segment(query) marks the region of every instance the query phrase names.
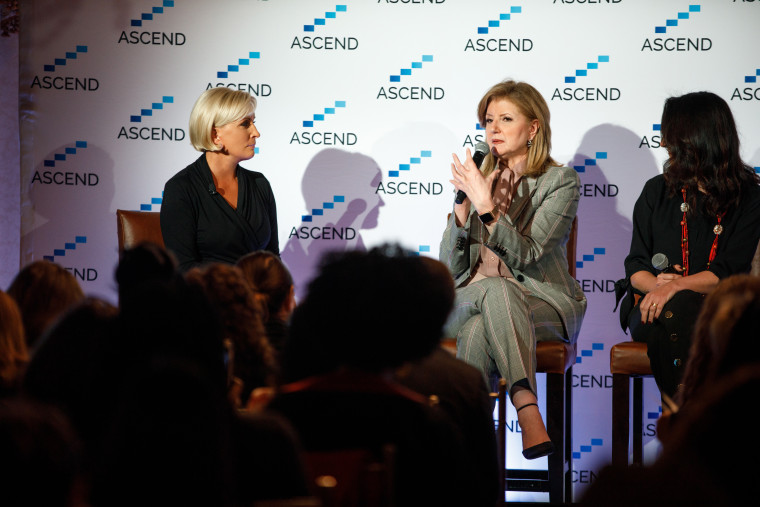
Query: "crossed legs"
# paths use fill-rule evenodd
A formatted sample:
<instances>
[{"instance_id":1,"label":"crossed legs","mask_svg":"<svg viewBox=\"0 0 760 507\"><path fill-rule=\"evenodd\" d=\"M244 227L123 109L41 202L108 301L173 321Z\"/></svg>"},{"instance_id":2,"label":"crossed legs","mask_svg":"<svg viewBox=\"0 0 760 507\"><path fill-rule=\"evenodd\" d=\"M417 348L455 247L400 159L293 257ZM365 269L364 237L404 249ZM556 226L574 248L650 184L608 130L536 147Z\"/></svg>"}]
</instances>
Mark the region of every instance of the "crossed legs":
<instances>
[{"instance_id":1,"label":"crossed legs","mask_svg":"<svg viewBox=\"0 0 760 507\"><path fill-rule=\"evenodd\" d=\"M511 401L518 410L517 415L522 432L523 448L527 449L549 441L549 437L537 406L536 391L536 340L564 340L564 332L561 320L555 309L542 300L524 292L519 284L504 278L495 277L483 279L458 290L454 310L447 326L448 336L457 336L457 356L482 371L487 383L493 373L497 372L507 380Z\"/></svg>"}]
</instances>

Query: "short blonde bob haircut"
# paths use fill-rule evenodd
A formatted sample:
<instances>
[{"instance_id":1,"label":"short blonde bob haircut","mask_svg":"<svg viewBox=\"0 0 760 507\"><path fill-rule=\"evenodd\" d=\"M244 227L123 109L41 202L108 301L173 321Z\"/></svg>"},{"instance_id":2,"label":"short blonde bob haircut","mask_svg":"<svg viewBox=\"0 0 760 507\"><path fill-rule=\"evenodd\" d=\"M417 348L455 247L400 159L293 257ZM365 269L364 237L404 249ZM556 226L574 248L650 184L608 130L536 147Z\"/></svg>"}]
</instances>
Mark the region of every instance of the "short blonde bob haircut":
<instances>
[{"instance_id":1,"label":"short blonde bob haircut","mask_svg":"<svg viewBox=\"0 0 760 507\"><path fill-rule=\"evenodd\" d=\"M528 149L528 156L525 176L537 177L544 173L551 166L561 166L550 157L551 145L550 113L546 102L541 93L528 83L506 80L493 86L481 99L477 108L477 115L481 126L485 126L487 108L492 101L505 99L513 103L530 122L537 120L539 125L538 130L532 141L532 145ZM496 160L490 152L484 161L481 169L484 175L488 176L494 169L496 165Z\"/></svg>"},{"instance_id":2,"label":"short blonde bob haircut","mask_svg":"<svg viewBox=\"0 0 760 507\"><path fill-rule=\"evenodd\" d=\"M220 147L214 144L212 135L214 129L252 115L256 108L256 101L254 97L246 92L223 87L215 87L207 90L196 100L190 115L189 128L190 142L195 149L202 152L209 151L220 151Z\"/></svg>"}]
</instances>

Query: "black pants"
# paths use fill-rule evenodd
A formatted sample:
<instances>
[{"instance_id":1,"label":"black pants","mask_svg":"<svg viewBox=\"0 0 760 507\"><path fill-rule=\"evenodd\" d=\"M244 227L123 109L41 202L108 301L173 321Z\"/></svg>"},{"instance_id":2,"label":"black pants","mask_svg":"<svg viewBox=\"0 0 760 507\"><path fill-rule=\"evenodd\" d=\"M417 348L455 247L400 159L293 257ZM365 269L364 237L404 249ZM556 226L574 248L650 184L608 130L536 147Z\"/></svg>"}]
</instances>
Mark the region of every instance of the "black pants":
<instances>
[{"instance_id":1,"label":"black pants","mask_svg":"<svg viewBox=\"0 0 760 507\"><path fill-rule=\"evenodd\" d=\"M654 320L651 324L642 324L639 306L635 306L629 317L629 328L634 341L647 343L650 362L654 377L661 392L673 397L678 389L689 356L694 326L699 312L704 299L704 295L693 291L685 290L675 294L673 298L664 305L659 318Z\"/></svg>"}]
</instances>

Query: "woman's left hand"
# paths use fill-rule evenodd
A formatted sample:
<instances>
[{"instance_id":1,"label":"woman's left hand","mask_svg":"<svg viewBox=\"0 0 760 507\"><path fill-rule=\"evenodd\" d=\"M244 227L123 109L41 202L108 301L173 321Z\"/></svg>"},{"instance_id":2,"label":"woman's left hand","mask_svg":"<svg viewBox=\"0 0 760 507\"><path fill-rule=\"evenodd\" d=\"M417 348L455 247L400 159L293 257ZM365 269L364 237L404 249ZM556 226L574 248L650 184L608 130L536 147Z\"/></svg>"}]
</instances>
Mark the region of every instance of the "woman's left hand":
<instances>
[{"instance_id":1,"label":"woman's left hand","mask_svg":"<svg viewBox=\"0 0 760 507\"><path fill-rule=\"evenodd\" d=\"M675 294L681 290L678 285L677 280L673 279L667 283L659 285L645 295L640 301L641 323L652 323L654 319L659 318L661 312L663 307ZM679 275L675 275L679 278L683 278Z\"/></svg>"}]
</instances>

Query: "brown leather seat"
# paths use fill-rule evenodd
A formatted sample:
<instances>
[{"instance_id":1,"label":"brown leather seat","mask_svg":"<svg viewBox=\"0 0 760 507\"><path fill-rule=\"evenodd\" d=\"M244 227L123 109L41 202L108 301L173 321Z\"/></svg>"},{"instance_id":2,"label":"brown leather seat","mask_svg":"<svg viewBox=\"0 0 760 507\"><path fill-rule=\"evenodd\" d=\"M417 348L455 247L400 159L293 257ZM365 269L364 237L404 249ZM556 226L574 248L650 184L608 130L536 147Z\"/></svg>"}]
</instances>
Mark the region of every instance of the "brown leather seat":
<instances>
[{"instance_id":1,"label":"brown leather seat","mask_svg":"<svg viewBox=\"0 0 760 507\"><path fill-rule=\"evenodd\" d=\"M165 247L161 231L159 212L138 211L120 210L116 210L117 220L117 231L119 252L133 247L142 242L151 242L163 247Z\"/></svg>"}]
</instances>

